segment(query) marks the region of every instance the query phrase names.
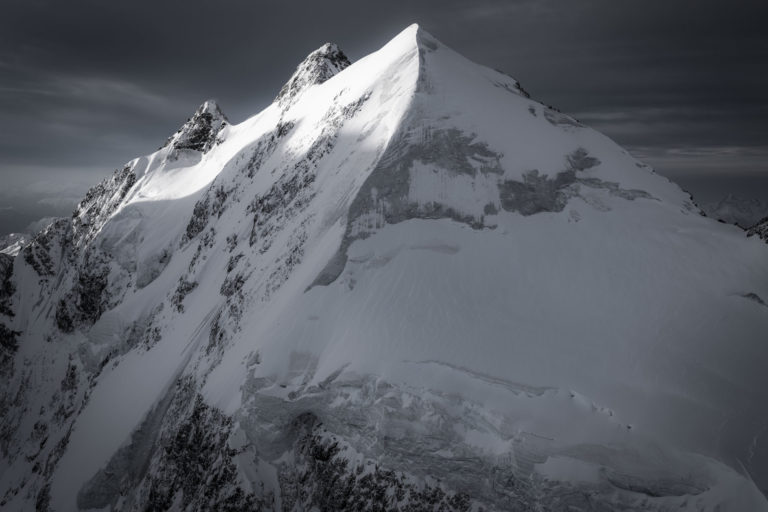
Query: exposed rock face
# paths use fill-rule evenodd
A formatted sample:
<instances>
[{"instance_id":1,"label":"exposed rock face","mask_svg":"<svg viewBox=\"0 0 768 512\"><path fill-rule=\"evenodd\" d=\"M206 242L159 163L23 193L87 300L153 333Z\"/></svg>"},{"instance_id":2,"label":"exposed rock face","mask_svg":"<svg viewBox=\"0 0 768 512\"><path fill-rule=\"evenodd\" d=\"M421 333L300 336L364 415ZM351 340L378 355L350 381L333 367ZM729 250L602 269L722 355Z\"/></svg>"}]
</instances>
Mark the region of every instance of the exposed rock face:
<instances>
[{"instance_id":1,"label":"exposed rock face","mask_svg":"<svg viewBox=\"0 0 768 512\"><path fill-rule=\"evenodd\" d=\"M334 44L308 55L268 109L238 125L230 125L215 103L206 102L158 152L132 160L91 190L70 218L55 220L13 257L0 253L0 508L11 510L396 510L405 511L556 510L764 510L765 500L732 461L742 461L757 482L768 482L762 447L765 423L764 340L754 334L768 330L766 250L735 228L701 216L685 193L601 135L533 99L509 76L471 63L413 25L372 56L352 65Z\"/></svg>"},{"instance_id":2,"label":"exposed rock face","mask_svg":"<svg viewBox=\"0 0 768 512\"><path fill-rule=\"evenodd\" d=\"M768 216L751 227L747 231L747 236L757 236L761 239L768 243Z\"/></svg>"},{"instance_id":3,"label":"exposed rock face","mask_svg":"<svg viewBox=\"0 0 768 512\"><path fill-rule=\"evenodd\" d=\"M302 62L289 80L282 88L276 98L279 105L284 108L291 104L300 93L308 87L324 82L350 65L350 61L335 43L327 43L314 51Z\"/></svg>"},{"instance_id":4,"label":"exposed rock face","mask_svg":"<svg viewBox=\"0 0 768 512\"><path fill-rule=\"evenodd\" d=\"M14 331L8 327L4 323L0 323L0 375L6 376L9 372L10 366L13 358L18 348L18 343L17 339L20 332Z\"/></svg>"},{"instance_id":5,"label":"exposed rock face","mask_svg":"<svg viewBox=\"0 0 768 512\"><path fill-rule=\"evenodd\" d=\"M239 451L228 446L233 428L232 419L206 404L196 390L194 380L187 377L177 381L167 396L134 433L129 444L115 454L104 469L96 474L78 493L78 506L84 509L111 507L133 507L144 510L170 510L178 500L186 510L208 510L245 511L270 509L274 501L263 502L264 497L244 488L239 481L235 460Z\"/></svg>"},{"instance_id":6,"label":"exposed rock face","mask_svg":"<svg viewBox=\"0 0 768 512\"><path fill-rule=\"evenodd\" d=\"M220 109L217 103L212 100L208 100L201 105L194 114L169 140L167 144L172 146L176 151L186 150L190 150L204 153L208 152L217 140L217 136L222 129L227 123L227 119Z\"/></svg>"},{"instance_id":7,"label":"exposed rock face","mask_svg":"<svg viewBox=\"0 0 768 512\"><path fill-rule=\"evenodd\" d=\"M350 448L323 427L322 423L311 413L305 413L298 416L290 427L295 463L286 466L280 474L281 492L284 510L306 510L311 509L345 511L365 510L380 511L406 511L411 510L457 512L471 511L473 503L469 495L445 490L439 485L418 485L411 481L407 474L380 467L371 460L354 464L350 456Z\"/></svg>"},{"instance_id":8,"label":"exposed rock face","mask_svg":"<svg viewBox=\"0 0 768 512\"><path fill-rule=\"evenodd\" d=\"M16 290L15 286L12 280L13 270L13 264L14 258L9 255L0 253L0 314L9 317L14 316L12 304L12 297Z\"/></svg>"}]
</instances>

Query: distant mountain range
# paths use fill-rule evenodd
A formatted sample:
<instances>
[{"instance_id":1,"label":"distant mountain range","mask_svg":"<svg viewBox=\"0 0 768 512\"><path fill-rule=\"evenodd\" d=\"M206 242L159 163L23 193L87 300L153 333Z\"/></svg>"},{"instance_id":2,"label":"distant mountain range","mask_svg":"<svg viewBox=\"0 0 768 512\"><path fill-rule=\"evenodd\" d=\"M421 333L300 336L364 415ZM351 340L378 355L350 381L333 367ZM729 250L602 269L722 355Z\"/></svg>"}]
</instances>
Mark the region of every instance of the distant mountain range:
<instances>
[{"instance_id":1,"label":"distant mountain range","mask_svg":"<svg viewBox=\"0 0 768 512\"><path fill-rule=\"evenodd\" d=\"M702 208L708 216L728 223L735 224L745 229L749 228L768 216L768 199L747 198L738 196L733 194L729 194L720 200L702 205Z\"/></svg>"},{"instance_id":2,"label":"distant mountain range","mask_svg":"<svg viewBox=\"0 0 768 512\"><path fill-rule=\"evenodd\" d=\"M45 217L33 222L28 225L23 233L9 233L4 235L0 235L0 253L6 254L12 256L16 256L20 250L32 240L33 236L43 230L58 218L53 217Z\"/></svg>"}]
</instances>

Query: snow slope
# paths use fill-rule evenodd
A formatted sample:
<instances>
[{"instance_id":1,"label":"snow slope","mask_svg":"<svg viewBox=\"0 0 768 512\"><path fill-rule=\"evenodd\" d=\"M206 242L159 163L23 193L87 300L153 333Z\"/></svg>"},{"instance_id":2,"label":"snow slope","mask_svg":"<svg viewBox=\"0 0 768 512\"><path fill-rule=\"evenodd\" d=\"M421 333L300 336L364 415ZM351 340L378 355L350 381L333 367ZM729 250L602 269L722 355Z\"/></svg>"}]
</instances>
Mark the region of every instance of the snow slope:
<instances>
[{"instance_id":1,"label":"snow slope","mask_svg":"<svg viewBox=\"0 0 768 512\"><path fill-rule=\"evenodd\" d=\"M353 64L329 43L307 56L270 107L239 125L231 125L216 104L207 101L158 152L132 161L89 193L72 218L46 227L10 264L3 259L3 377L0 481L1 505L14 509L306 510L313 509L571 510L639 509L768 510L767 381L768 247L762 240L703 216L684 192L602 135L529 97L513 78L468 61L413 24L378 51Z\"/></svg>"}]
</instances>

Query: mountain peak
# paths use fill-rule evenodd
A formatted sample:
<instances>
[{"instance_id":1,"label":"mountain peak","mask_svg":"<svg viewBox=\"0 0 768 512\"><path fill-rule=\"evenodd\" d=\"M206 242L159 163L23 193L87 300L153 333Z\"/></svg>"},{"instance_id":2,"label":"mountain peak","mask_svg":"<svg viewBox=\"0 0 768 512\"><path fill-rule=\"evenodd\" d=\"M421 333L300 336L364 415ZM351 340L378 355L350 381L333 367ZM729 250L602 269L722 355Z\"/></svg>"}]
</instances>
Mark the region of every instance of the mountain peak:
<instances>
[{"instance_id":1,"label":"mountain peak","mask_svg":"<svg viewBox=\"0 0 768 512\"><path fill-rule=\"evenodd\" d=\"M424 48L432 50L437 49L437 47L440 43L435 37L424 29L419 24L415 23L406 28L404 32L412 33L416 39L416 43L420 48Z\"/></svg>"},{"instance_id":2,"label":"mountain peak","mask_svg":"<svg viewBox=\"0 0 768 512\"><path fill-rule=\"evenodd\" d=\"M201 104L198 108L195 113L197 115L210 114L216 118L219 118L226 121L226 118L217 102L213 99L208 99Z\"/></svg>"},{"instance_id":3,"label":"mountain peak","mask_svg":"<svg viewBox=\"0 0 768 512\"><path fill-rule=\"evenodd\" d=\"M195 112L175 134L171 137L166 145L172 145L175 150L191 150L203 152L207 152L213 144L218 134L228 121L226 117L215 100L209 99L202 103Z\"/></svg>"},{"instance_id":4,"label":"mountain peak","mask_svg":"<svg viewBox=\"0 0 768 512\"><path fill-rule=\"evenodd\" d=\"M419 49L434 50L441 44L438 40L417 23L413 23L404 29L391 39L387 46L400 42L407 43L402 46L405 46L415 44Z\"/></svg>"},{"instance_id":5,"label":"mountain peak","mask_svg":"<svg viewBox=\"0 0 768 512\"><path fill-rule=\"evenodd\" d=\"M335 43L326 43L308 55L299 65L294 73L277 95L276 100L282 107L289 105L298 94L309 86L321 84L347 67L351 64L348 58Z\"/></svg>"}]
</instances>

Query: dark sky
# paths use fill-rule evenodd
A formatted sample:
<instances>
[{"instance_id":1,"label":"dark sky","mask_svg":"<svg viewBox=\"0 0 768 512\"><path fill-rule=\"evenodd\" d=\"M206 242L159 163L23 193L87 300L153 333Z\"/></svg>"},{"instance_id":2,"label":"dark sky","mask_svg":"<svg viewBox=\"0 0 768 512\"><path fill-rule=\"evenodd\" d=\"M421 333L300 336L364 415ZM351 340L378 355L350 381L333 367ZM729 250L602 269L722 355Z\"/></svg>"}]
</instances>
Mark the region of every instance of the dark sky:
<instances>
[{"instance_id":1,"label":"dark sky","mask_svg":"<svg viewBox=\"0 0 768 512\"><path fill-rule=\"evenodd\" d=\"M379 47L414 21L446 44L475 61L505 71L518 79L534 98L557 107L605 133L706 202L732 192L751 197L768 197L768 1L549 0L271 1L93 1L3 0L0 24L0 233L22 230L33 218L66 214L85 189L131 158L156 150L206 98L216 98L232 122L239 122L266 106L305 55L327 41L337 42L353 61Z\"/></svg>"}]
</instances>

